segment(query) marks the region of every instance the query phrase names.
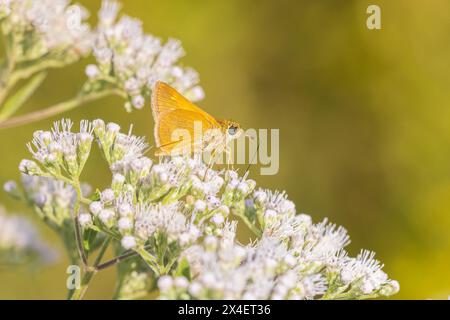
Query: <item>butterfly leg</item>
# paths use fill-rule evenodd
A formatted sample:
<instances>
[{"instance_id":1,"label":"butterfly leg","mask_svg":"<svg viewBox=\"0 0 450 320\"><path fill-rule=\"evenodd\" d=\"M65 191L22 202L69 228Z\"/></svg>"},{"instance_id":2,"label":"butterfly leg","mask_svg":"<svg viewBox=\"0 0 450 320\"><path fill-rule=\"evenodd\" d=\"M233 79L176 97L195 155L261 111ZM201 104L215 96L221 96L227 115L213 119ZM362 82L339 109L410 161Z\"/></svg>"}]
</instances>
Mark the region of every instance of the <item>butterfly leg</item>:
<instances>
[{"instance_id":1,"label":"butterfly leg","mask_svg":"<svg viewBox=\"0 0 450 320\"><path fill-rule=\"evenodd\" d=\"M203 179L205 182L207 174L210 169L211 169L214 164L216 154L216 150L218 149L214 149L211 153L211 157L208 164L206 169L205 172Z\"/></svg>"},{"instance_id":2,"label":"butterfly leg","mask_svg":"<svg viewBox=\"0 0 450 320\"><path fill-rule=\"evenodd\" d=\"M227 168L229 171L231 167L231 170L234 170L233 155L231 151L231 147L228 143L225 147L225 151L227 159Z\"/></svg>"}]
</instances>

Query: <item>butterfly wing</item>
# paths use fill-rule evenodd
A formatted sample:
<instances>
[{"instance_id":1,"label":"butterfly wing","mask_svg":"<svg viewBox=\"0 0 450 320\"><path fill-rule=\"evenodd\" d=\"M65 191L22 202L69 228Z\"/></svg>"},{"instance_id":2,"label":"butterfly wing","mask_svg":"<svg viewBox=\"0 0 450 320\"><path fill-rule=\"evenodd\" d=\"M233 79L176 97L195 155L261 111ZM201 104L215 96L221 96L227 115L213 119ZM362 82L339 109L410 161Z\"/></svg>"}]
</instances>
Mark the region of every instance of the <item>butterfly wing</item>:
<instances>
[{"instance_id":1,"label":"butterfly wing","mask_svg":"<svg viewBox=\"0 0 450 320\"><path fill-rule=\"evenodd\" d=\"M200 123L203 131L216 128L220 128L218 121L213 117L201 109L185 98L174 89L165 83L161 82L157 82L153 90L152 101L152 111L155 122L155 127L154 131L156 144L159 148L156 153L158 155L173 155L181 153L188 147L195 147L190 150L193 150L201 141L194 134L195 122ZM190 139L175 136L179 128L190 135Z\"/></svg>"}]
</instances>

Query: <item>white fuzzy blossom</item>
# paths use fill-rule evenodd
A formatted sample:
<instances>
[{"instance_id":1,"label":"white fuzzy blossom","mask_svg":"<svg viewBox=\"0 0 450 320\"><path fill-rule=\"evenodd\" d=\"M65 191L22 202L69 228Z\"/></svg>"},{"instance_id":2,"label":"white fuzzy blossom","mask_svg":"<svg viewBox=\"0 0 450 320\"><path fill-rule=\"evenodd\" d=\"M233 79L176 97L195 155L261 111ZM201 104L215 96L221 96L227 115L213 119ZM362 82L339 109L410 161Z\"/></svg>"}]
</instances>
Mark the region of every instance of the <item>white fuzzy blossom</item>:
<instances>
[{"instance_id":1,"label":"white fuzzy blossom","mask_svg":"<svg viewBox=\"0 0 450 320\"><path fill-rule=\"evenodd\" d=\"M177 280L182 286L177 285L176 281L169 287L158 284L164 298L219 299L310 299L324 294L327 289L327 283L325 277L321 274L308 274L300 271L297 264L290 263L287 248L274 239L264 239L254 244L243 246L233 241L227 241L213 237L205 239L203 244L193 246L185 250L182 255L189 263L192 280L185 285L186 277L183 281Z\"/></svg>"},{"instance_id":2,"label":"white fuzzy blossom","mask_svg":"<svg viewBox=\"0 0 450 320\"><path fill-rule=\"evenodd\" d=\"M74 239L73 228L73 210L76 199L76 192L73 186L64 181L49 177L42 177L23 174L19 185L14 182L10 181L5 184L4 188L10 195L23 201L29 205L34 211L45 223L59 234L65 244L70 258L73 263L77 263L79 258ZM81 225L85 227L92 225L91 214L80 214L79 220ZM88 196L91 192L91 188L88 184L82 183L80 187L82 195Z\"/></svg>"},{"instance_id":3,"label":"white fuzzy blossom","mask_svg":"<svg viewBox=\"0 0 450 320\"><path fill-rule=\"evenodd\" d=\"M75 169L82 168L89 154L91 141L95 140L111 172L111 184L88 199L84 198L84 206L78 220L84 232L89 230L113 237L120 244L121 250L138 254L150 269L158 284L161 298L166 299L364 299L395 294L399 289L398 282L389 279L382 269L383 265L374 258L374 253L364 250L354 259L344 250L350 241L346 230L325 220L315 224L309 215L297 213L296 206L287 197L287 193L256 188L256 183L245 175L240 178L235 170L217 170L210 168L198 158L176 157L154 161L144 155L147 145L144 139L130 133L124 135L117 124L96 120L91 123L82 120L80 132L72 132L66 122L55 126L53 132L38 131L33 142L34 148L29 147L38 163L25 161L21 166L23 172L32 175L50 176L54 179L61 179L61 168L70 173L64 149L73 150ZM247 245L236 242L237 224L236 216L255 233L256 238ZM65 161L49 161L55 149ZM127 279L147 279L139 268L134 278L127 274ZM80 147L80 135L88 137L89 147ZM10 183L4 187L14 194L15 185ZM63 179L72 179L73 175L66 175ZM83 160L80 166L80 153L84 155ZM55 142L60 148L50 148ZM139 288L134 281L131 288ZM74 171L77 175L80 169Z\"/></svg>"},{"instance_id":4,"label":"white fuzzy blossom","mask_svg":"<svg viewBox=\"0 0 450 320\"><path fill-rule=\"evenodd\" d=\"M50 263L54 261L56 257L56 252L46 243L40 237L37 230L31 221L17 214L7 214L5 209L0 206L0 262L4 265L25 263L33 260L45 263Z\"/></svg>"},{"instance_id":5,"label":"white fuzzy blossom","mask_svg":"<svg viewBox=\"0 0 450 320\"><path fill-rule=\"evenodd\" d=\"M73 123L69 120L62 120L55 123L51 131L43 131L41 130L34 132L32 142L27 144L28 149L43 170L43 171L56 177L61 176L75 177L80 175L89 154L93 139L91 122L81 121L80 126L80 132L74 133L72 130ZM25 160L26 165L21 164L20 169L24 174L40 175L40 171L39 167L29 160ZM30 165L33 169L29 169Z\"/></svg>"},{"instance_id":6,"label":"white fuzzy blossom","mask_svg":"<svg viewBox=\"0 0 450 320\"><path fill-rule=\"evenodd\" d=\"M160 80L168 83L193 101L201 100L204 95L203 90L198 86L199 78L197 72L191 68L179 66L178 61L185 53L179 40L170 39L165 43L155 36L144 33L141 21L125 15L118 17L120 5L116 0L104 0L98 14L99 24L95 34L95 38L93 46L93 53L98 63L86 66L86 73L91 83L87 86L92 89L107 85L120 90L127 99L125 106L127 110L140 109L150 100L152 89L156 81Z\"/></svg>"},{"instance_id":7,"label":"white fuzzy blossom","mask_svg":"<svg viewBox=\"0 0 450 320\"><path fill-rule=\"evenodd\" d=\"M5 183L4 189L14 197L24 197L27 203L31 204L40 217L54 227L61 226L71 220L71 211L76 198L76 193L73 187L65 182L54 178L34 176L22 174L20 187L12 181ZM91 192L91 187L86 183L81 184L82 194L87 195Z\"/></svg>"}]
</instances>

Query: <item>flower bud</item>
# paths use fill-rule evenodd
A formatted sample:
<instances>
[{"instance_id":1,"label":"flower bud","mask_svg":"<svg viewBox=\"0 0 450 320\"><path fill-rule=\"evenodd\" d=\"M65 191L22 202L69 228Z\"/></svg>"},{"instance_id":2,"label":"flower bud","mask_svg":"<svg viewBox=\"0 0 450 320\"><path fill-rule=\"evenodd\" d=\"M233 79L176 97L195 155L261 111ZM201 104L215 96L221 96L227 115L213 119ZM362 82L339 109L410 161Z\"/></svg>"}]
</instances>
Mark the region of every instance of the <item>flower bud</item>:
<instances>
[{"instance_id":1,"label":"flower bud","mask_svg":"<svg viewBox=\"0 0 450 320\"><path fill-rule=\"evenodd\" d=\"M119 231L123 233L129 231L133 228L133 223L131 219L127 217L123 217L119 219L118 223L118 227Z\"/></svg>"},{"instance_id":2,"label":"flower bud","mask_svg":"<svg viewBox=\"0 0 450 320\"><path fill-rule=\"evenodd\" d=\"M124 236L121 241L121 243L122 247L128 250L135 248L137 244L136 245L136 241L135 237L131 236Z\"/></svg>"},{"instance_id":3,"label":"flower bud","mask_svg":"<svg viewBox=\"0 0 450 320\"><path fill-rule=\"evenodd\" d=\"M23 173L29 175L38 175L42 173L41 169L39 167L34 161L25 159L21 161L19 165L19 170Z\"/></svg>"},{"instance_id":4,"label":"flower bud","mask_svg":"<svg viewBox=\"0 0 450 320\"><path fill-rule=\"evenodd\" d=\"M101 140L102 140L105 134L105 130L106 130L104 121L101 119L97 119L92 122L92 127L93 125L95 135Z\"/></svg>"},{"instance_id":5,"label":"flower bud","mask_svg":"<svg viewBox=\"0 0 450 320\"><path fill-rule=\"evenodd\" d=\"M114 191L118 193L122 188L125 181L125 177L121 174L117 173L113 175L113 178L111 186Z\"/></svg>"},{"instance_id":6,"label":"flower bud","mask_svg":"<svg viewBox=\"0 0 450 320\"><path fill-rule=\"evenodd\" d=\"M215 214L211 219L211 220L214 224L218 225L218 226L223 224L224 222L224 217L220 214Z\"/></svg>"},{"instance_id":7,"label":"flower bud","mask_svg":"<svg viewBox=\"0 0 450 320\"><path fill-rule=\"evenodd\" d=\"M89 227L92 223L92 218L90 214L88 213L83 213L81 214L80 214L78 219L81 226L81 227L85 228Z\"/></svg>"},{"instance_id":8,"label":"flower bud","mask_svg":"<svg viewBox=\"0 0 450 320\"><path fill-rule=\"evenodd\" d=\"M99 77L101 73L97 65L91 64L90 64L86 67L85 72L86 76L91 80L93 80Z\"/></svg>"},{"instance_id":9,"label":"flower bud","mask_svg":"<svg viewBox=\"0 0 450 320\"><path fill-rule=\"evenodd\" d=\"M174 284L176 288L180 289L184 289L188 287L189 283L187 279L185 277L181 276L180 277L176 277L174 280Z\"/></svg>"},{"instance_id":10,"label":"flower bud","mask_svg":"<svg viewBox=\"0 0 450 320\"><path fill-rule=\"evenodd\" d=\"M111 225L113 221L115 216L115 212L109 209L102 209L98 216L101 221L106 225Z\"/></svg>"},{"instance_id":11,"label":"flower bud","mask_svg":"<svg viewBox=\"0 0 450 320\"><path fill-rule=\"evenodd\" d=\"M197 212L202 212L206 210L206 205L205 201L201 200L197 200L194 205L194 210Z\"/></svg>"},{"instance_id":12,"label":"flower bud","mask_svg":"<svg viewBox=\"0 0 450 320\"><path fill-rule=\"evenodd\" d=\"M170 290L173 286L173 279L169 276L163 276L159 278L158 283L157 283L159 288L161 291L165 291Z\"/></svg>"},{"instance_id":13,"label":"flower bud","mask_svg":"<svg viewBox=\"0 0 450 320\"><path fill-rule=\"evenodd\" d=\"M115 198L115 194L113 190L108 188L101 192L100 198L102 203L104 204L111 203Z\"/></svg>"},{"instance_id":14,"label":"flower bud","mask_svg":"<svg viewBox=\"0 0 450 320\"><path fill-rule=\"evenodd\" d=\"M90 212L95 216L96 216L100 213L103 208L103 206L101 202L99 201L95 201L91 203L90 202L89 208Z\"/></svg>"},{"instance_id":15,"label":"flower bud","mask_svg":"<svg viewBox=\"0 0 450 320\"><path fill-rule=\"evenodd\" d=\"M132 216L133 212L133 209L131 205L127 203L123 203L119 205L118 210L120 216L123 217L128 217Z\"/></svg>"}]
</instances>

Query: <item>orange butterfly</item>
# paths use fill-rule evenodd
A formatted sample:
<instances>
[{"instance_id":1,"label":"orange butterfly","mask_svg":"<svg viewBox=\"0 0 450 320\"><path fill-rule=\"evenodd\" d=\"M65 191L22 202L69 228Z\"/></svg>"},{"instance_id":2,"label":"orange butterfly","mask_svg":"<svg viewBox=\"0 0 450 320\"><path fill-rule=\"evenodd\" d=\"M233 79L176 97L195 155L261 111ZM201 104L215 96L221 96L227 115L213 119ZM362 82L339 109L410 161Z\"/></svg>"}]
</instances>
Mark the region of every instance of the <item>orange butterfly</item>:
<instances>
[{"instance_id":1,"label":"orange butterfly","mask_svg":"<svg viewBox=\"0 0 450 320\"><path fill-rule=\"evenodd\" d=\"M155 123L154 136L158 148L154 154L161 156L166 155L179 155L189 153L196 153L206 151L213 151L213 152L225 150L229 141L238 137L242 131L239 124L233 121L227 120L218 120L204 111L184 97L173 88L166 83L158 81L154 87L151 101L152 111ZM201 128L201 134L197 132L196 128Z\"/></svg>"}]
</instances>

